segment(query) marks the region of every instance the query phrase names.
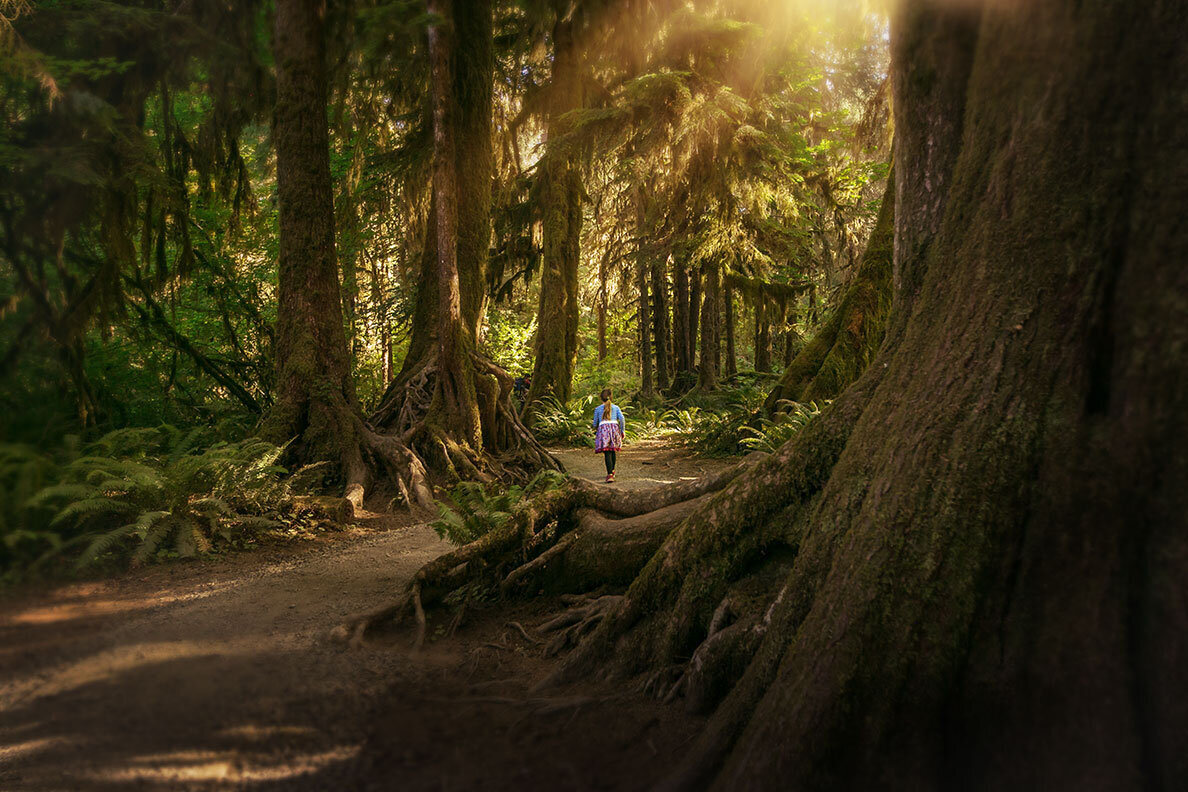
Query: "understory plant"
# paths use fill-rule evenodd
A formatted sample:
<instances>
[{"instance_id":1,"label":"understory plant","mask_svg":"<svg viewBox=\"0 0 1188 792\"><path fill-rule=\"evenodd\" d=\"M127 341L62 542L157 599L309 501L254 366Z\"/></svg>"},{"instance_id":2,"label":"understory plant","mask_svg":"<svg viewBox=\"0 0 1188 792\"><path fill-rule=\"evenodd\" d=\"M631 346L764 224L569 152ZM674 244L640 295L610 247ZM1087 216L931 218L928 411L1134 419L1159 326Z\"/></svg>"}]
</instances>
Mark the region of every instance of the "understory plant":
<instances>
[{"instance_id":1,"label":"understory plant","mask_svg":"<svg viewBox=\"0 0 1188 792\"><path fill-rule=\"evenodd\" d=\"M748 451L760 451L774 453L820 414L821 408L814 402L798 403L781 400L776 404L782 409L772 417L760 419L759 427L745 426L741 430L744 435L739 442Z\"/></svg>"},{"instance_id":2,"label":"understory plant","mask_svg":"<svg viewBox=\"0 0 1188 792\"><path fill-rule=\"evenodd\" d=\"M53 558L70 557L79 567L103 560L129 560L136 565L160 556L193 557L263 530L283 527L281 520L292 516L295 489L308 479L309 468L295 478L277 463L284 449L257 439L210 442L209 430L181 431L170 425L153 428L117 430L85 445L72 439L54 454L14 445L0 446L0 528L6 566L36 567Z\"/></svg>"},{"instance_id":3,"label":"understory plant","mask_svg":"<svg viewBox=\"0 0 1188 792\"><path fill-rule=\"evenodd\" d=\"M593 412L599 401L595 394L575 398L564 404L551 396L541 400L531 429L539 442L547 445L593 446L594 439L591 430Z\"/></svg>"},{"instance_id":4,"label":"understory plant","mask_svg":"<svg viewBox=\"0 0 1188 792\"><path fill-rule=\"evenodd\" d=\"M566 480L566 475L557 471L545 469L538 473L523 487L516 485L505 487L498 483L489 488L478 482L463 482L455 486L450 493L451 506L439 502L439 518L430 524L439 536L456 545L468 544L504 524L511 516L513 508L523 499L558 487Z\"/></svg>"}]
</instances>

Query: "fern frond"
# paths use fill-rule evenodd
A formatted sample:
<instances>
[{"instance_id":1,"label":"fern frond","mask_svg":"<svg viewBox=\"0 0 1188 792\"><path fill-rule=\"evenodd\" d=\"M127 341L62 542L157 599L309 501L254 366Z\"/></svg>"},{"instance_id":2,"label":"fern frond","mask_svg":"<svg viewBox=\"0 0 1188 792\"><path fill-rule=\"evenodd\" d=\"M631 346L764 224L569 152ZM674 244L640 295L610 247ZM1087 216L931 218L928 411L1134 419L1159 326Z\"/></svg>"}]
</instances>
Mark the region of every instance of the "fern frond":
<instances>
[{"instance_id":1,"label":"fern frond","mask_svg":"<svg viewBox=\"0 0 1188 792\"><path fill-rule=\"evenodd\" d=\"M94 561L103 554L115 546L118 542L135 533L138 528L138 523L128 523L101 535L92 542L81 555L76 563L76 568L81 568Z\"/></svg>"},{"instance_id":2,"label":"fern frond","mask_svg":"<svg viewBox=\"0 0 1188 792\"><path fill-rule=\"evenodd\" d=\"M42 506L53 500L68 499L74 501L97 497L101 496L102 490L88 484L64 483L46 487L40 490L26 502L26 506L31 507Z\"/></svg>"},{"instance_id":3,"label":"fern frond","mask_svg":"<svg viewBox=\"0 0 1188 792\"><path fill-rule=\"evenodd\" d=\"M172 514L169 512L152 512L141 516L142 522L148 514L159 515L150 521L141 536L141 542L133 556L133 564L140 564L154 554L162 542L173 530L173 521L166 519Z\"/></svg>"},{"instance_id":4,"label":"fern frond","mask_svg":"<svg viewBox=\"0 0 1188 792\"><path fill-rule=\"evenodd\" d=\"M132 504L105 497L92 497L72 502L56 514L50 522L51 527L59 525L72 519L83 520L102 514L115 514L132 512L136 510Z\"/></svg>"}]
</instances>

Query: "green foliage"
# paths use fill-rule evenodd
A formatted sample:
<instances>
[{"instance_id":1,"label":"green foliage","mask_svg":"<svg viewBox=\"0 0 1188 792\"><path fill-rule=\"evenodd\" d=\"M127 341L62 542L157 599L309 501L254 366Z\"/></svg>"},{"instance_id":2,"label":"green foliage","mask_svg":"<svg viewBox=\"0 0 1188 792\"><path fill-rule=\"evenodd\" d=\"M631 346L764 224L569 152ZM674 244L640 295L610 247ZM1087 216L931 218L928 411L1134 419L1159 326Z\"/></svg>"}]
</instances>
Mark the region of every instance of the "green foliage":
<instances>
[{"instance_id":1,"label":"green foliage","mask_svg":"<svg viewBox=\"0 0 1188 792\"><path fill-rule=\"evenodd\" d=\"M593 412L599 401L595 393L572 399L566 404L562 404L554 398L549 397L541 401L533 427L533 431L538 440L546 445L593 446L594 440L592 428Z\"/></svg>"},{"instance_id":2,"label":"green foliage","mask_svg":"<svg viewBox=\"0 0 1188 792\"><path fill-rule=\"evenodd\" d=\"M18 445L0 445L0 558L6 567L37 566L51 559L70 555L79 567L100 561L127 558L139 564L163 555L194 556L278 526L292 508L296 476L290 477L277 462L284 449L253 438L236 442L212 441L209 429L180 430L168 425L155 428L124 429L111 432L84 446L72 441L53 454Z\"/></svg>"},{"instance_id":3,"label":"green foliage","mask_svg":"<svg viewBox=\"0 0 1188 792\"><path fill-rule=\"evenodd\" d=\"M487 533L503 525L511 518L514 507L523 499L561 486L566 478L564 474L550 470L542 470L523 487L517 486L505 487L497 483L492 491L477 482L463 482L454 487L450 496L452 507L439 503L439 518L430 524L439 535L454 544L461 545L475 541Z\"/></svg>"},{"instance_id":4,"label":"green foliage","mask_svg":"<svg viewBox=\"0 0 1188 792\"><path fill-rule=\"evenodd\" d=\"M514 376L532 372L533 356L532 341L537 329L535 318L520 323L515 316L503 307L495 305L488 312L488 324L483 348L494 361Z\"/></svg>"},{"instance_id":5,"label":"green foliage","mask_svg":"<svg viewBox=\"0 0 1188 792\"><path fill-rule=\"evenodd\" d=\"M795 403L782 400L776 404L781 406L782 411L777 413L773 418L761 418L759 428L746 426L741 430L746 436L740 440L741 445L749 451L775 452L820 414L821 409L815 402Z\"/></svg>"}]
</instances>

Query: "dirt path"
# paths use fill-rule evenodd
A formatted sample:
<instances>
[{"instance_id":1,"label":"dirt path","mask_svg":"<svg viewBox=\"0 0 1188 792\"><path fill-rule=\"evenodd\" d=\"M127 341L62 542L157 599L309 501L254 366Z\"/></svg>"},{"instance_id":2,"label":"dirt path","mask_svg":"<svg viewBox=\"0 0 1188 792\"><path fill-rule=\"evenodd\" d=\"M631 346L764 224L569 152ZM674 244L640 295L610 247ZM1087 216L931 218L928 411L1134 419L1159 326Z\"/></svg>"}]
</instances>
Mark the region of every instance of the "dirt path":
<instances>
[{"instance_id":1,"label":"dirt path","mask_svg":"<svg viewBox=\"0 0 1188 792\"><path fill-rule=\"evenodd\" d=\"M730 461L696 456L684 448L673 446L663 440L646 440L626 445L616 456L616 481L606 486L631 490L698 478L727 466ZM605 482L605 469L603 455L596 453L591 449L551 448L550 452L561 460L570 474L598 482Z\"/></svg>"},{"instance_id":2,"label":"dirt path","mask_svg":"<svg viewBox=\"0 0 1188 792\"><path fill-rule=\"evenodd\" d=\"M403 652L408 636L397 635L348 652L325 637L343 618L387 600L424 563L450 548L425 525L400 525L397 518L374 516L352 532L312 546L252 553L219 562L165 566L111 580L16 593L0 601L0 790L183 789L463 789L469 779L490 789L543 788L524 783L524 772L576 789L588 786L566 780L578 766L587 781L608 766L604 751L618 751L627 762L670 761L688 735L689 723L649 702L618 703L619 693L582 691L565 706L542 705L527 692L532 680L548 669L538 647L505 627L509 614L528 623L551 605L537 601L469 617L455 638L439 641L414 659ZM697 474L714 466L658 444L640 444L622 456L618 486L630 488ZM563 712L570 721L580 712L604 740L575 739L545 715L540 733L529 727L541 712ZM573 473L601 478L601 458L588 451L559 452ZM544 767L531 768L515 740L554 740ZM648 776L633 768L622 773L626 786L606 778L596 788L636 788ZM459 765L457 745L475 745L484 740L490 752ZM652 735L620 745L621 727L639 731Z\"/></svg>"}]
</instances>

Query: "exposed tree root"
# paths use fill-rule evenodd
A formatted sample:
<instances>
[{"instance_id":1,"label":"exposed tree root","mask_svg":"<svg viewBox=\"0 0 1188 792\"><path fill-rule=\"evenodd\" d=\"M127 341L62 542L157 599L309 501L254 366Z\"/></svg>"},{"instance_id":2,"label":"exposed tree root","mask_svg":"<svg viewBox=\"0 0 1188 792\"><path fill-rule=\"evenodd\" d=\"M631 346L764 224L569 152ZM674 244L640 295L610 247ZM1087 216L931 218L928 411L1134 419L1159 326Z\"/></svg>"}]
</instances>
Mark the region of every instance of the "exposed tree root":
<instances>
[{"instance_id":1,"label":"exposed tree root","mask_svg":"<svg viewBox=\"0 0 1188 792\"><path fill-rule=\"evenodd\" d=\"M393 602L335 628L334 638L358 644L370 628L387 621L399 622L412 614L476 585L507 593L544 589L584 593L613 581L627 582L636 576L665 538L681 521L742 473L757 464L765 455L754 454L738 465L707 478L630 493L614 492L583 480L571 479L561 487L516 505L509 520L481 538L432 561L420 569L404 593ZM591 629L619 600L602 598L597 620L583 621L585 632Z\"/></svg>"},{"instance_id":2,"label":"exposed tree root","mask_svg":"<svg viewBox=\"0 0 1188 792\"><path fill-rule=\"evenodd\" d=\"M434 507L433 484L465 480L489 482L496 479L525 480L542 469L562 470L560 463L543 448L521 422L512 402L513 381L500 367L476 354L471 354L480 399L483 445L476 448L444 428L446 422L435 415L433 397L437 373L436 357L432 354L409 368L389 388L378 411L366 419L344 399L322 405L318 414L324 446L335 448L344 480L344 498L355 512L362 508L365 495L379 482L391 482L397 505L429 510ZM271 419L280 426L271 433L282 443L292 430L279 414Z\"/></svg>"}]
</instances>

